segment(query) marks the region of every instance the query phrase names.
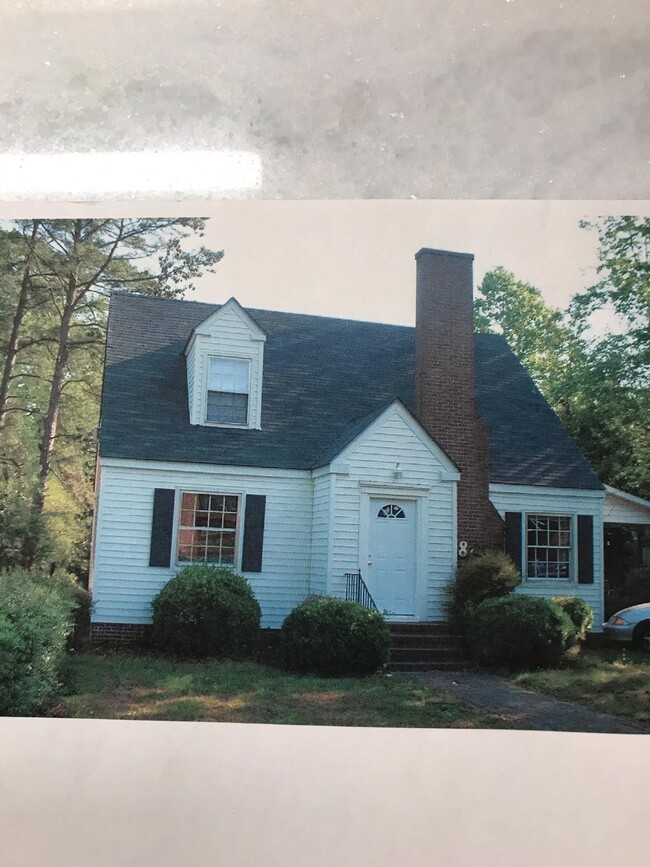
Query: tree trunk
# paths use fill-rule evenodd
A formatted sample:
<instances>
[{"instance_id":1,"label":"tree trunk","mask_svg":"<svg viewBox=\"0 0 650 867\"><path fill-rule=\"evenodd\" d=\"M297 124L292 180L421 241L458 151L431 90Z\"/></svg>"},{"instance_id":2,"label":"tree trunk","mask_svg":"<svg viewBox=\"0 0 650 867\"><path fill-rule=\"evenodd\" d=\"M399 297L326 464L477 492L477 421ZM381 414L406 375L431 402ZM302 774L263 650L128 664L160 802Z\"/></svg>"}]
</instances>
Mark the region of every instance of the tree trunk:
<instances>
[{"instance_id":1,"label":"tree trunk","mask_svg":"<svg viewBox=\"0 0 650 867\"><path fill-rule=\"evenodd\" d=\"M32 287L30 267L38 226L38 221L34 220L30 243L21 284L19 297L13 320L11 333L6 352L6 357L0 389L0 431L4 426L7 415L7 405L11 381L19 349L19 338L22 325Z\"/></svg>"},{"instance_id":2,"label":"tree trunk","mask_svg":"<svg viewBox=\"0 0 650 867\"><path fill-rule=\"evenodd\" d=\"M60 403L70 349L70 328L78 300L76 278L76 273L70 273L69 284L58 336L58 347L51 385L47 412L44 425L40 459L39 480L34 506L36 512L42 512L44 504L46 483L50 470L55 439L57 431Z\"/></svg>"},{"instance_id":3,"label":"tree trunk","mask_svg":"<svg viewBox=\"0 0 650 867\"><path fill-rule=\"evenodd\" d=\"M73 246L65 302L59 329L57 354L53 373L40 453L40 465L38 481L32 505L31 521L24 534L21 560L24 567L29 569L33 568L38 557L39 539L43 529L43 515L47 480L50 472L54 443L56 437L61 397L70 349L70 333L73 317L81 296L78 287L78 245L81 238L81 222L76 220L73 235Z\"/></svg>"}]
</instances>

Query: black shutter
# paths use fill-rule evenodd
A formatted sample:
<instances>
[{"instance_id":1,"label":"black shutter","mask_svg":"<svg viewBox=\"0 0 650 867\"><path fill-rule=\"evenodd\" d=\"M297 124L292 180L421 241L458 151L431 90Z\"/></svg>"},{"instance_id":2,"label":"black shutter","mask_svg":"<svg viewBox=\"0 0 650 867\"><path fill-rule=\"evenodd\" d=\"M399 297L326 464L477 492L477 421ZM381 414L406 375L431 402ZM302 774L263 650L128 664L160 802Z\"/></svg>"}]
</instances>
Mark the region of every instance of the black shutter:
<instances>
[{"instance_id":1,"label":"black shutter","mask_svg":"<svg viewBox=\"0 0 650 867\"><path fill-rule=\"evenodd\" d=\"M505 550L521 573L522 570L522 512L505 512Z\"/></svg>"},{"instance_id":2,"label":"black shutter","mask_svg":"<svg viewBox=\"0 0 650 867\"><path fill-rule=\"evenodd\" d=\"M166 567L170 566L175 496L175 489L157 489L154 492L153 512L149 566Z\"/></svg>"},{"instance_id":3,"label":"black shutter","mask_svg":"<svg viewBox=\"0 0 650 867\"><path fill-rule=\"evenodd\" d=\"M578 525L578 583L585 584L589 584L594 583L593 540L593 515L578 515L577 519Z\"/></svg>"},{"instance_id":4,"label":"black shutter","mask_svg":"<svg viewBox=\"0 0 650 867\"><path fill-rule=\"evenodd\" d=\"M262 554L266 497L261 495L247 495L246 498L243 537L242 572L262 572Z\"/></svg>"}]
</instances>

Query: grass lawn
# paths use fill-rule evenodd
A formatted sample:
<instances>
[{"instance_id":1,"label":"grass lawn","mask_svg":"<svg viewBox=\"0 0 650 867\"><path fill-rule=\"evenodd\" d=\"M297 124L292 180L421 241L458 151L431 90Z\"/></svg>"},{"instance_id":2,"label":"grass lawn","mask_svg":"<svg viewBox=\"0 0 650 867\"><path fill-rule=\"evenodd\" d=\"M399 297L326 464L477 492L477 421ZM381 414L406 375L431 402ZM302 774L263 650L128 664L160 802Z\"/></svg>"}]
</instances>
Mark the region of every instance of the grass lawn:
<instances>
[{"instance_id":1,"label":"grass lawn","mask_svg":"<svg viewBox=\"0 0 650 867\"><path fill-rule=\"evenodd\" d=\"M71 655L67 679L67 694L55 712L60 715L82 718L241 722L314 725L470 728L509 728L507 721L427 687L406 676L334 679L292 675L253 663L175 662L151 655L86 653Z\"/></svg>"},{"instance_id":2,"label":"grass lawn","mask_svg":"<svg viewBox=\"0 0 650 867\"><path fill-rule=\"evenodd\" d=\"M643 726L650 727L650 654L620 649L605 649L591 650L583 649L580 654L563 669L519 674L513 678L519 685L545 693L562 700L580 703L596 710L630 719Z\"/></svg>"}]
</instances>

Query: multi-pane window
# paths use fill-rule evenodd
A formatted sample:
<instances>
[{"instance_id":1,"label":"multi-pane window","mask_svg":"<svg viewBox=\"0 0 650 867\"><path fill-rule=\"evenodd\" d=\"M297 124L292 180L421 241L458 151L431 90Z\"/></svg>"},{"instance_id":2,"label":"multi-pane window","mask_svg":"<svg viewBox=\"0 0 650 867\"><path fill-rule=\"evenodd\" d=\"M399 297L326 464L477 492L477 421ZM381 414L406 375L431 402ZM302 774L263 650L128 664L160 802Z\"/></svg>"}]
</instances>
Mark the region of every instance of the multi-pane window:
<instances>
[{"instance_id":1,"label":"multi-pane window","mask_svg":"<svg viewBox=\"0 0 650 867\"><path fill-rule=\"evenodd\" d=\"M571 544L571 518L567 516L557 516L529 514L527 518L527 578L570 578Z\"/></svg>"},{"instance_id":2,"label":"multi-pane window","mask_svg":"<svg viewBox=\"0 0 650 867\"><path fill-rule=\"evenodd\" d=\"M248 424L249 382L250 361L245 359L232 359L212 357L209 361L209 368L207 402L206 421L214 423L244 425Z\"/></svg>"},{"instance_id":3,"label":"multi-pane window","mask_svg":"<svg viewBox=\"0 0 650 867\"><path fill-rule=\"evenodd\" d=\"M183 563L190 562L201 562L225 565L235 564L239 497L234 495L195 493L183 492L181 499L178 544L178 561Z\"/></svg>"}]
</instances>

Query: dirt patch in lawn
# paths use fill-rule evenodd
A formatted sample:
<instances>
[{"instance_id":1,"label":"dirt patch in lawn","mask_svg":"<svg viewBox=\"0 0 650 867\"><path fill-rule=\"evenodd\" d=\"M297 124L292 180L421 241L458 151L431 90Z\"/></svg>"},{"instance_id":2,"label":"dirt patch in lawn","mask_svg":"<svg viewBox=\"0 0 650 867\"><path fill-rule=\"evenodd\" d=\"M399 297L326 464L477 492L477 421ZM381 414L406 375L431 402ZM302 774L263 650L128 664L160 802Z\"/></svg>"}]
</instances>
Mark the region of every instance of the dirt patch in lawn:
<instances>
[{"instance_id":1,"label":"dirt patch in lawn","mask_svg":"<svg viewBox=\"0 0 650 867\"><path fill-rule=\"evenodd\" d=\"M210 662L176 662L149 655L88 653L71 658L68 676L68 694L63 702L68 716L87 718L210 721L316 725L422 727L499 728L508 727L505 721L437 690L425 687L413 678L384 676L328 679L290 674L252 663Z\"/></svg>"}]
</instances>

